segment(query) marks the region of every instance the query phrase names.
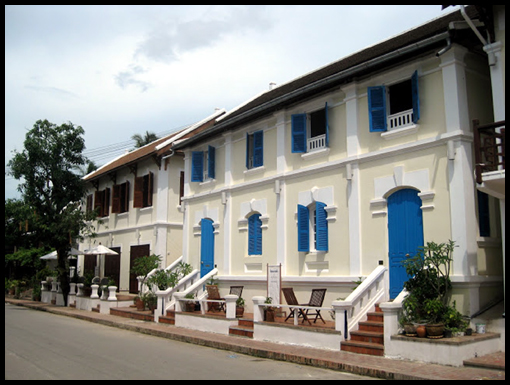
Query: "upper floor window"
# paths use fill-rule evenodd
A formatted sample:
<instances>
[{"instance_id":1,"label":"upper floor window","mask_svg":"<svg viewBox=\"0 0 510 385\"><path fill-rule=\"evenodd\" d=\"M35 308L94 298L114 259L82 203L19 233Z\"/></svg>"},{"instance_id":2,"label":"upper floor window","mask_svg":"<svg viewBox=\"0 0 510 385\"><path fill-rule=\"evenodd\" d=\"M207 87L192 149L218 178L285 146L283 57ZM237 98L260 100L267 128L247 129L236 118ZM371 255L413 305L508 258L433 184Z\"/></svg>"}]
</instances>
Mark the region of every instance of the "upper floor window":
<instances>
[{"instance_id":1,"label":"upper floor window","mask_svg":"<svg viewBox=\"0 0 510 385\"><path fill-rule=\"evenodd\" d=\"M97 210L97 213L98 217L105 217L109 215L110 195L110 188L105 188L104 190L100 191L96 191L94 195L94 210Z\"/></svg>"},{"instance_id":2,"label":"upper floor window","mask_svg":"<svg viewBox=\"0 0 510 385\"><path fill-rule=\"evenodd\" d=\"M321 202L317 202L309 206L298 205L298 251L302 252L319 251L328 251L328 232L327 213L325 209L326 204Z\"/></svg>"},{"instance_id":3,"label":"upper floor window","mask_svg":"<svg viewBox=\"0 0 510 385\"><path fill-rule=\"evenodd\" d=\"M129 187L130 185L128 180L124 183L113 186L112 205L112 213L123 213L128 211L129 207Z\"/></svg>"},{"instance_id":4,"label":"upper floor window","mask_svg":"<svg viewBox=\"0 0 510 385\"><path fill-rule=\"evenodd\" d=\"M410 79L387 87L383 86L368 87L368 101L370 128L370 132L382 132L405 127L417 123L420 117L418 79L417 71L415 71Z\"/></svg>"},{"instance_id":5,"label":"upper floor window","mask_svg":"<svg viewBox=\"0 0 510 385\"><path fill-rule=\"evenodd\" d=\"M300 153L311 152L328 147L329 142L328 106L326 102L325 108L310 113L296 114L292 115L291 119L292 133L292 153Z\"/></svg>"},{"instance_id":6,"label":"upper floor window","mask_svg":"<svg viewBox=\"0 0 510 385\"><path fill-rule=\"evenodd\" d=\"M215 147L209 145L207 151L192 151L192 163L191 182L202 182L208 179L215 179Z\"/></svg>"},{"instance_id":7,"label":"upper floor window","mask_svg":"<svg viewBox=\"0 0 510 385\"><path fill-rule=\"evenodd\" d=\"M263 130L251 134L247 134L246 162L246 168L250 169L263 166Z\"/></svg>"},{"instance_id":8,"label":"upper floor window","mask_svg":"<svg viewBox=\"0 0 510 385\"><path fill-rule=\"evenodd\" d=\"M153 185L154 175L151 171L148 174L140 177L135 177L134 190L134 199L133 208L142 208L152 206L153 192Z\"/></svg>"}]
</instances>

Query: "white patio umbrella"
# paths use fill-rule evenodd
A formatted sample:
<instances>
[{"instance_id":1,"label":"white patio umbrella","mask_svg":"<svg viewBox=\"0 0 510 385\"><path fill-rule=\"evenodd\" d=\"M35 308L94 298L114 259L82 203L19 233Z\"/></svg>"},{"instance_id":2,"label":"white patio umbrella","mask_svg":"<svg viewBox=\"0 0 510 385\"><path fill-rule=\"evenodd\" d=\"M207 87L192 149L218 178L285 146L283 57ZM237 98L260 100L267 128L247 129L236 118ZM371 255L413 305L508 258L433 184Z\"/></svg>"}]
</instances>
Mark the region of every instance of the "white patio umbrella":
<instances>
[{"instance_id":1,"label":"white patio umbrella","mask_svg":"<svg viewBox=\"0 0 510 385\"><path fill-rule=\"evenodd\" d=\"M84 250L84 254L89 255L118 255L118 253L113 250L109 249L108 247L104 246L99 243L100 244L90 249L88 249ZM100 264L99 266L97 259L96 262L96 268L95 275L98 276L99 274L99 270Z\"/></svg>"},{"instance_id":2,"label":"white patio umbrella","mask_svg":"<svg viewBox=\"0 0 510 385\"><path fill-rule=\"evenodd\" d=\"M40 258L40 259L45 260L56 260L57 258L57 252L56 250L41 257ZM84 252L76 249L75 248L71 248L68 258L70 259L75 258L75 256L84 254Z\"/></svg>"}]
</instances>

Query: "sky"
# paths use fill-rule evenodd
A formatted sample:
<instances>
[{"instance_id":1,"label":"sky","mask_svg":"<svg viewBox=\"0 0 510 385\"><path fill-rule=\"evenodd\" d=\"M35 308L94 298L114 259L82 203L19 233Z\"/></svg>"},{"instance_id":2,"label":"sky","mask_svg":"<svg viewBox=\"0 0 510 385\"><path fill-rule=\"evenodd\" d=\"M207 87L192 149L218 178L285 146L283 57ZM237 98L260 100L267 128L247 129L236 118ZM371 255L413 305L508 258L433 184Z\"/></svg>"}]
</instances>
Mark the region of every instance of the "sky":
<instances>
[{"instance_id":1,"label":"sky","mask_svg":"<svg viewBox=\"0 0 510 385\"><path fill-rule=\"evenodd\" d=\"M21 198L17 189L18 181L8 174L7 162L13 157L13 151L22 152L26 134L38 120L46 119L57 125L69 122L83 128L86 148L84 155L100 166L134 147L131 136L149 131L161 136L199 121L213 113L216 108L232 109L268 88L271 81L279 85L457 9L453 6L443 11L440 5L5 5L5 198Z\"/></svg>"}]
</instances>

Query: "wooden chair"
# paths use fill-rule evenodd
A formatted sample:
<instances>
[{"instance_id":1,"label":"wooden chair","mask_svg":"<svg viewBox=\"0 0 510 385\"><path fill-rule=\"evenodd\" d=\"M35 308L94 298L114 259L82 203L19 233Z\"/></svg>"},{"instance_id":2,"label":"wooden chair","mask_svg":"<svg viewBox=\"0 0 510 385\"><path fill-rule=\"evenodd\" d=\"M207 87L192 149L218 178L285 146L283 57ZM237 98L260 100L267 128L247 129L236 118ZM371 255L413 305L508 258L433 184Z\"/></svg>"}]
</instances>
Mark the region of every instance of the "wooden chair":
<instances>
[{"instance_id":1,"label":"wooden chair","mask_svg":"<svg viewBox=\"0 0 510 385\"><path fill-rule=\"evenodd\" d=\"M236 296L241 297L244 286L230 286L230 290L229 294L238 295Z\"/></svg>"},{"instance_id":2,"label":"wooden chair","mask_svg":"<svg viewBox=\"0 0 510 385\"><path fill-rule=\"evenodd\" d=\"M327 289L313 289L311 295L309 303L305 306L312 306L320 308L322 305L324 300L325 294ZM322 317L320 313L320 309L313 310L311 309L306 309L305 315L306 313L307 317L308 315L315 315L314 323L316 323L317 318L320 318L325 325L325 322ZM315 310L315 313L311 313L309 314L309 312L314 312Z\"/></svg>"},{"instance_id":3,"label":"wooden chair","mask_svg":"<svg viewBox=\"0 0 510 385\"><path fill-rule=\"evenodd\" d=\"M219 290L217 285L206 285L206 289L208 294L207 300L224 300L226 299L220 297ZM224 307L224 303L216 302L210 302L212 303L208 303L208 311L214 311L225 310Z\"/></svg>"},{"instance_id":4,"label":"wooden chair","mask_svg":"<svg viewBox=\"0 0 510 385\"><path fill-rule=\"evenodd\" d=\"M282 288L287 304L291 306L299 306L300 304L298 302L293 291L293 288ZM297 309L298 313L298 320L301 316L303 319L302 323L306 320L311 326L311 323L306 314L301 308L297 307L295 308L291 308L291 312L290 313L285 320L285 323L289 318L294 317L294 313ZM306 305L301 305L302 306L308 306Z\"/></svg>"}]
</instances>

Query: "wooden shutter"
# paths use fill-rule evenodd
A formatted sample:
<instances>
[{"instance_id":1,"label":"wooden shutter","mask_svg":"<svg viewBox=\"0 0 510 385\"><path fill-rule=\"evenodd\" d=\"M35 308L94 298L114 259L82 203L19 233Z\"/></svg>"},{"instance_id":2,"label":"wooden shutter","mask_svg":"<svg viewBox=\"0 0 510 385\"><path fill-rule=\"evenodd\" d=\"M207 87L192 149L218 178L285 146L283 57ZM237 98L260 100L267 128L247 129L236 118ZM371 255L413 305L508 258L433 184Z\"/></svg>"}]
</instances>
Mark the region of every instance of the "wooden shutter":
<instances>
[{"instance_id":1,"label":"wooden shutter","mask_svg":"<svg viewBox=\"0 0 510 385\"><path fill-rule=\"evenodd\" d=\"M262 255L262 232L261 227L262 223L260 219L260 214L254 214L249 217L248 223L249 227L249 238L248 255Z\"/></svg>"},{"instance_id":2,"label":"wooden shutter","mask_svg":"<svg viewBox=\"0 0 510 385\"><path fill-rule=\"evenodd\" d=\"M386 91L384 86L379 86L375 87L368 87L368 106L369 110L370 132L383 132L387 130L386 107Z\"/></svg>"},{"instance_id":3,"label":"wooden shutter","mask_svg":"<svg viewBox=\"0 0 510 385\"><path fill-rule=\"evenodd\" d=\"M144 191L145 195L146 193L147 202L147 206L152 206L153 202L153 192L154 178L154 174L151 172L149 172L148 176L147 191Z\"/></svg>"},{"instance_id":4,"label":"wooden shutter","mask_svg":"<svg viewBox=\"0 0 510 385\"><path fill-rule=\"evenodd\" d=\"M325 209L326 204L320 202L316 202L316 251L328 251L328 232L327 213Z\"/></svg>"},{"instance_id":5,"label":"wooden shutter","mask_svg":"<svg viewBox=\"0 0 510 385\"><path fill-rule=\"evenodd\" d=\"M105 188L103 194L102 215L104 217L109 215L110 197L110 188Z\"/></svg>"},{"instance_id":6,"label":"wooden shutter","mask_svg":"<svg viewBox=\"0 0 510 385\"><path fill-rule=\"evenodd\" d=\"M208 177L214 179L215 179L215 147L211 146L208 146Z\"/></svg>"},{"instance_id":7,"label":"wooden shutter","mask_svg":"<svg viewBox=\"0 0 510 385\"><path fill-rule=\"evenodd\" d=\"M202 151L193 151L192 154L192 164L191 181L194 182L203 182L203 160L204 156Z\"/></svg>"},{"instance_id":8,"label":"wooden shutter","mask_svg":"<svg viewBox=\"0 0 510 385\"><path fill-rule=\"evenodd\" d=\"M121 185L115 185L113 186L112 203L112 213L120 213L121 211Z\"/></svg>"},{"instance_id":9,"label":"wooden shutter","mask_svg":"<svg viewBox=\"0 0 510 385\"><path fill-rule=\"evenodd\" d=\"M144 180L143 177L135 177L134 190L134 200L133 207L136 208L142 208L143 206L143 184Z\"/></svg>"},{"instance_id":10,"label":"wooden shutter","mask_svg":"<svg viewBox=\"0 0 510 385\"><path fill-rule=\"evenodd\" d=\"M307 207L298 204L298 252L309 252L309 212Z\"/></svg>"},{"instance_id":11,"label":"wooden shutter","mask_svg":"<svg viewBox=\"0 0 510 385\"><path fill-rule=\"evenodd\" d=\"M413 116L413 123L417 123L420 117L419 96L418 79L418 75L416 70L411 77L412 94Z\"/></svg>"},{"instance_id":12,"label":"wooden shutter","mask_svg":"<svg viewBox=\"0 0 510 385\"><path fill-rule=\"evenodd\" d=\"M95 191L94 194L94 210L99 217L101 216L101 207L102 191Z\"/></svg>"},{"instance_id":13,"label":"wooden shutter","mask_svg":"<svg viewBox=\"0 0 510 385\"><path fill-rule=\"evenodd\" d=\"M87 196L86 205L86 211L87 213L91 211L92 211L93 203L93 195L91 194Z\"/></svg>"},{"instance_id":14,"label":"wooden shutter","mask_svg":"<svg viewBox=\"0 0 510 385\"><path fill-rule=\"evenodd\" d=\"M329 147L329 130L328 111L328 104L326 101L325 106L325 135L326 147Z\"/></svg>"},{"instance_id":15,"label":"wooden shutter","mask_svg":"<svg viewBox=\"0 0 510 385\"><path fill-rule=\"evenodd\" d=\"M296 114L291 116L292 144L292 153L305 153L307 148L306 139L307 135L306 134L306 126L307 114Z\"/></svg>"},{"instance_id":16,"label":"wooden shutter","mask_svg":"<svg viewBox=\"0 0 510 385\"><path fill-rule=\"evenodd\" d=\"M253 167L259 167L263 166L263 131L258 131L253 134L253 156L254 158L253 163Z\"/></svg>"},{"instance_id":17,"label":"wooden shutter","mask_svg":"<svg viewBox=\"0 0 510 385\"><path fill-rule=\"evenodd\" d=\"M123 212L128 212L129 210L129 198L130 182L128 181L127 180L124 184L124 193L123 197L124 199L124 203Z\"/></svg>"}]
</instances>

